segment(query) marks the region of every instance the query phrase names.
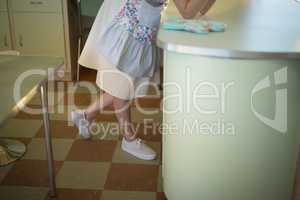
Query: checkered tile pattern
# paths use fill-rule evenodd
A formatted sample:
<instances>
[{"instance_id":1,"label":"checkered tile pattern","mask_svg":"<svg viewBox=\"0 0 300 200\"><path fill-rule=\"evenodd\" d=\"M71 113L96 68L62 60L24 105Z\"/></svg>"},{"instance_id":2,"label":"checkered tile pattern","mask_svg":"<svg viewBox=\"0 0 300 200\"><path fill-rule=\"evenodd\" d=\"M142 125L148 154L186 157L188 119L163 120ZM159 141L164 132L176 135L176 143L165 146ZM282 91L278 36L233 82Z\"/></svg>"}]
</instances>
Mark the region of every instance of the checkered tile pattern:
<instances>
[{"instance_id":1,"label":"checkered tile pattern","mask_svg":"<svg viewBox=\"0 0 300 200\"><path fill-rule=\"evenodd\" d=\"M71 108L68 102L69 94L65 91L53 92L55 101L50 101L51 117L51 126L53 142L54 160L58 192L57 200L150 200L161 200L166 199L162 191L161 168L161 135L158 126L162 119L162 114L159 112L146 115L138 111L137 107L141 107L149 111L159 110L161 99L157 97L139 99L132 107L132 119L138 129L138 135L154 148L159 155L157 159L153 161L146 161L140 160L126 153L120 149L121 138L118 132L111 131L112 134L104 135L104 132L94 136L92 140L88 141L81 140L78 136L76 128L68 123L68 114ZM0 137L16 139L27 145L27 152L23 158L15 163L4 167L0 167L0 200L47 200L48 185L47 168L45 153L42 119L42 115L29 115L25 113L20 113L4 127L0 128ZM80 106L85 107L95 98L95 94L88 94L86 90L80 88L74 96L76 106ZM102 125L104 130L109 130L116 126L116 119L114 114L100 114L96 120ZM292 200L300 200L300 170L297 170L295 188L295 194ZM29 107L36 108L41 107L38 97L32 100ZM150 119L147 123L143 123L143 119ZM105 110L112 110L111 106ZM298 164L300 167L300 158Z\"/></svg>"},{"instance_id":2,"label":"checkered tile pattern","mask_svg":"<svg viewBox=\"0 0 300 200\"><path fill-rule=\"evenodd\" d=\"M73 125L68 122L68 114L70 106L67 101L69 93L65 91L54 94L55 100L50 103L51 116L51 128L52 132L55 172L58 191L58 200L120 200L156 200L165 199L162 189L161 182L161 135L158 126L162 119L161 111L150 114L142 114L137 108L139 106L149 111L159 110L161 100L159 96L157 97L139 99L137 103L132 106L131 115L139 136L144 139L157 151L159 155L157 159L153 161L145 161L137 159L121 150L120 146L121 142L121 138L120 133L109 134L104 137L104 132L94 136L91 141L82 140L78 137L77 130ZM24 113L20 113L4 127L0 129L0 137L17 139L23 142L27 145L27 151L24 157L20 160L8 166L0 168L0 199L7 200L44 200L48 199L47 195L48 189L47 163L46 161L42 119L41 115L31 115ZM99 114L97 120L106 132L116 126L116 119L113 113L111 114ZM91 101L96 94L89 95L85 90L78 90L74 96L76 106L86 107ZM38 98L34 98L30 104L31 107L36 108L41 107ZM144 124L144 118L151 119ZM112 108L107 108L107 110L112 110Z\"/></svg>"}]
</instances>

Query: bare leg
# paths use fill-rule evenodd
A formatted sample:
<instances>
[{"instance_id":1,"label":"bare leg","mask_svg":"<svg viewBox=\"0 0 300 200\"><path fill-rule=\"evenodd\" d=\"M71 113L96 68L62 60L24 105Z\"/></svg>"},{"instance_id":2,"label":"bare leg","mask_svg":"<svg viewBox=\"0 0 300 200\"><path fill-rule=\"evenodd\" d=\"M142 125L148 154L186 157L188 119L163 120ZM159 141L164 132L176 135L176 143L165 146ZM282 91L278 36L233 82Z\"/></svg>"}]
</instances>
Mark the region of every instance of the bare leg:
<instances>
[{"instance_id":1,"label":"bare leg","mask_svg":"<svg viewBox=\"0 0 300 200\"><path fill-rule=\"evenodd\" d=\"M129 104L131 102L122 99L114 98L113 103L114 109L123 133L123 139L121 145L121 149L126 152L132 155L141 159L147 160L151 160L155 159L157 154L156 153L153 149L139 139L133 130L133 129L130 117Z\"/></svg>"},{"instance_id":2,"label":"bare leg","mask_svg":"<svg viewBox=\"0 0 300 200\"><path fill-rule=\"evenodd\" d=\"M113 102L114 97L107 93L103 93L105 94L100 95L100 99L95 101L95 102L88 107L85 111L86 120L91 121L96 117L99 112L100 111L104 109L107 106L111 105Z\"/></svg>"},{"instance_id":3,"label":"bare leg","mask_svg":"<svg viewBox=\"0 0 300 200\"><path fill-rule=\"evenodd\" d=\"M124 137L124 138L129 141L133 141L136 137L136 136L133 131L132 126L130 115L130 102L127 100L120 99L115 97L113 100L113 104L116 116L118 120L120 126L123 131Z\"/></svg>"},{"instance_id":4,"label":"bare leg","mask_svg":"<svg viewBox=\"0 0 300 200\"><path fill-rule=\"evenodd\" d=\"M105 93L100 96L100 100L95 101L93 104L91 104L85 111L86 120L91 121L97 116L97 114L107 106L113 104L116 116L118 120L120 128L123 130L124 136L126 140L130 141L135 140L136 136L133 131L130 116L130 102L127 100L120 99L113 96L107 93Z\"/></svg>"}]
</instances>

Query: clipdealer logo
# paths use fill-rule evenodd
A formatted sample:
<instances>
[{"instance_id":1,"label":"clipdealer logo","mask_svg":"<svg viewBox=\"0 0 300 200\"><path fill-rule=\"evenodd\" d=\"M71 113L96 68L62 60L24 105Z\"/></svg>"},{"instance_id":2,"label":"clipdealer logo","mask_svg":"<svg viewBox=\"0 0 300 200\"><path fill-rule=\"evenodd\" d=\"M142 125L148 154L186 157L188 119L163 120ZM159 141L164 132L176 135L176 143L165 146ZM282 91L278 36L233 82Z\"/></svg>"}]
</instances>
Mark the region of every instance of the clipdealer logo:
<instances>
[{"instance_id":1,"label":"clipdealer logo","mask_svg":"<svg viewBox=\"0 0 300 200\"><path fill-rule=\"evenodd\" d=\"M289 68L285 67L273 73L274 78L272 82L270 76L267 76L258 82L253 89L251 93L251 109L255 116L261 121L268 126L284 134L285 133L287 132L287 89L288 88L284 87L287 83L288 82L287 75L288 69ZM255 94L265 89L272 87L272 83L274 85L275 93L275 113L274 118L271 119L258 112L255 108L254 103L254 98Z\"/></svg>"}]
</instances>

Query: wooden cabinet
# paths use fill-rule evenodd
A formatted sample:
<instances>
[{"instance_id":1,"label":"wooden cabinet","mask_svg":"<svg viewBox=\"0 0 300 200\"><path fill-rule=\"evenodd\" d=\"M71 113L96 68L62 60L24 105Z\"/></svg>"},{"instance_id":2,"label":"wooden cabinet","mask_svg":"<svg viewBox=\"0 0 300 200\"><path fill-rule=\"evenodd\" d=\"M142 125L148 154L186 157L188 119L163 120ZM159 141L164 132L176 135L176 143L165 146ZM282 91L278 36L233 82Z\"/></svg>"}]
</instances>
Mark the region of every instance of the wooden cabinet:
<instances>
[{"instance_id":1,"label":"wooden cabinet","mask_svg":"<svg viewBox=\"0 0 300 200\"><path fill-rule=\"evenodd\" d=\"M8 14L7 11L0 11L0 22L1 26L0 31L0 50L8 50L12 48L11 45L10 31L9 26Z\"/></svg>"},{"instance_id":2,"label":"wooden cabinet","mask_svg":"<svg viewBox=\"0 0 300 200\"><path fill-rule=\"evenodd\" d=\"M10 0L11 5L12 19L14 28L13 35L15 43L15 49L19 51L23 55L38 55L55 56L64 57L64 34L62 10L62 4L61 0Z\"/></svg>"},{"instance_id":3,"label":"wooden cabinet","mask_svg":"<svg viewBox=\"0 0 300 200\"><path fill-rule=\"evenodd\" d=\"M15 30L14 36L16 41L16 50L20 51L21 54L26 55L40 55L57 56L64 57L64 37L62 17L61 14L51 13L42 13L44 14L36 13L32 13L22 12L20 13L14 13L13 15Z\"/></svg>"},{"instance_id":4,"label":"wooden cabinet","mask_svg":"<svg viewBox=\"0 0 300 200\"><path fill-rule=\"evenodd\" d=\"M12 9L13 11L18 12L50 12L61 13L62 11L62 5L61 0L9 0L11 1Z\"/></svg>"},{"instance_id":5,"label":"wooden cabinet","mask_svg":"<svg viewBox=\"0 0 300 200\"><path fill-rule=\"evenodd\" d=\"M11 45L10 31L9 24L8 12L7 5L7 0L0 0L0 50L8 50L12 48Z\"/></svg>"},{"instance_id":6,"label":"wooden cabinet","mask_svg":"<svg viewBox=\"0 0 300 200\"><path fill-rule=\"evenodd\" d=\"M0 11L7 11L7 0L0 0Z\"/></svg>"},{"instance_id":7,"label":"wooden cabinet","mask_svg":"<svg viewBox=\"0 0 300 200\"><path fill-rule=\"evenodd\" d=\"M77 0L0 0L0 50L18 50L22 55L49 56L62 57L65 61L63 70L64 70L64 80L70 80L74 77L74 73L76 71L78 55L77 57L78 46L77 48L79 34L78 25L78 11Z\"/></svg>"}]
</instances>

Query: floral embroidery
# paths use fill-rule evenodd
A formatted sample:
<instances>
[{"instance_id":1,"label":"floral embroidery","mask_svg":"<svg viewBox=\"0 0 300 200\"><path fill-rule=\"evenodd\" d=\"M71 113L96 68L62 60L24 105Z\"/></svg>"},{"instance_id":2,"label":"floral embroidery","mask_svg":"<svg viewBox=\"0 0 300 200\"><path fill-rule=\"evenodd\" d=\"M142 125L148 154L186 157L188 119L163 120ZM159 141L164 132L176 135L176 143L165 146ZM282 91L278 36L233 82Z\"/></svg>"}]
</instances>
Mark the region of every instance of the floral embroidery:
<instances>
[{"instance_id":1,"label":"floral embroidery","mask_svg":"<svg viewBox=\"0 0 300 200\"><path fill-rule=\"evenodd\" d=\"M150 27L144 24L140 23L140 21L137 13L138 13L139 6L140 7L143 0L126 0L125 6L124 6L118 14L115 19L117 23L126 27L126 30L130 32L134 38L143 43L150 43L155 42L158 29L158 23L157 27ZM162 3L162 6L164 6L166 1L167 0L157 0Z\"/></svg>"}]
</instances>

